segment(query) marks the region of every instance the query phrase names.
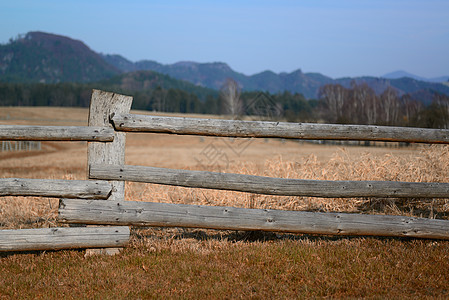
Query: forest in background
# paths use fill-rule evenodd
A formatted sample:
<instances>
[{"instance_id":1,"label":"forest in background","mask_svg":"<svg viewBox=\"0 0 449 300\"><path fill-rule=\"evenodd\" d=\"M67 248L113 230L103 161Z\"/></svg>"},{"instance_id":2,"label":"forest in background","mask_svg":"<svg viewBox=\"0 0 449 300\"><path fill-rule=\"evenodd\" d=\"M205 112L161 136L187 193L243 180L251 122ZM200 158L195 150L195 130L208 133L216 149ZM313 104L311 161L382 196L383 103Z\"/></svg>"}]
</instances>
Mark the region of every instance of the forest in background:
<instances>
[{"instance_id":1,"label":"forest in background","mask_svg":"<svg viewBox=\"0 0 449 300\"><path fill-rule=\"evenodd\" d=\"M59 83L53 84L31 83L0 83L0 106L58 106L85 107L89 106L92 89L101 89L134 96L133 109L164 112L212 114L230 114L236 117L245 115L250 116L258 116L262 119L282 120L292 122L323 122L327 123L405 126L436 128L449 128L449 96L433 93L433 101L428 105L413 99L407 94L401 95L393 88L388 88L379 95L366 84L353 82L349 89L338 84L328 84L320 88L318 99L307 100L302 94L289 92L277 93L241 91L235 82L231 78L223 86L221 90L199 95L193 91L186 91L182 89L160 87L135 90L126 87L112 85L108 82L98 83ZM229 99L229 92L226 97L226 88L235 83L233 99Z\"/></svg>"}]
</instances>

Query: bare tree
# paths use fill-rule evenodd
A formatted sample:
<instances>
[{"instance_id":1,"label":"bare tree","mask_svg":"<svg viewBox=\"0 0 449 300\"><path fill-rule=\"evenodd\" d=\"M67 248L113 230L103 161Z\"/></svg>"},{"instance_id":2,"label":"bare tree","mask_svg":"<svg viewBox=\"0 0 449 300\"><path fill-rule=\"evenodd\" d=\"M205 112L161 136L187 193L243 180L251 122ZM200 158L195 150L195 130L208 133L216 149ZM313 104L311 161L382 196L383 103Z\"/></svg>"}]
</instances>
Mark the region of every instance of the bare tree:
<instances>
[{"instance_id":1,"label":"bare tree","mask_svg":"<svg viewBox=\"0 0 449 300\"><path fill-rule=\"evenodd\" d=\"M421 111L423 110L423 103L415 100L412 100L410 95L406 94L401 97L403 116L403 124L401 125L410 126L417 126L416 122L417 122L421 121L419 119Z\"/></svg>"},{"instance_id":2,"label":"bare tree","mask_svg":"<svg viewBox=\"0 0 449 300\"><path fill-rule=\"evenodd\" d=\"M166 106L167 90L162 89L159 85L152 93L153 101L152 109L156 111L162 112L166 110Z\"/></svg>"},{"instance_id":3,"label":"bare tree","mask_svg":"<svg viewBox=\"0 0 449 300\"><path fill-rule=\"evenodd\" d=\"M379 103L378 98L373 90L367 83L357 84L354 81L353 86L353 93L354 101L358 102L360 113L360 123L365 124L376 124L379 118Z\"/></svg>"},{"instance_id":4,"label":"bare tree","mask_svg":"<svg viewBox=\"0 0 449 300\"><path fill-rule=\"evenodd\" d=\"M397 125L399 120L399 116L401 108L401 106L398 95L397 90L389 86L380 96L380 107L382 111L382 122L388 125Z\"/></svg>"},{"instance_id":5,"label":"bare tree","mask_svg":"<svg viewBox=\"0 0 449 300\"><path fill-rule=\"evenodd\" d=\"M449 128L449 96L444 95L436 93L435 93L433 98L433 102L432 104L436 106L441 112L440 121L441 122L444 129L445 129Z\"/></svg>"},{"instance_id":6,"label":"bare tree","mask_svg":"<svg viewBox=\"0 0 449 300\"><path fill-rule=\"evenodd\" d=\"M323 100L326 107L329 122L339 122L346 117L344 109L345 105L345 101L347 100L347 90L342 86L338 84L328 84L321 87L319 91L319 97Z\"/></svg>"},{"instance_id":7,"label":"bare tree","mask_svg":"<svg viewBox=\"0 0 449 300\"><path fill-rule=\"evenodd\" d=\"M232 116L233 120L243 113L243 106L242 101L240 97L241 93L241 89L239 85L235 80L231 78L227 78L220 91L220 95L222 102L223 112Z\"/></svg>"}]
</instances>

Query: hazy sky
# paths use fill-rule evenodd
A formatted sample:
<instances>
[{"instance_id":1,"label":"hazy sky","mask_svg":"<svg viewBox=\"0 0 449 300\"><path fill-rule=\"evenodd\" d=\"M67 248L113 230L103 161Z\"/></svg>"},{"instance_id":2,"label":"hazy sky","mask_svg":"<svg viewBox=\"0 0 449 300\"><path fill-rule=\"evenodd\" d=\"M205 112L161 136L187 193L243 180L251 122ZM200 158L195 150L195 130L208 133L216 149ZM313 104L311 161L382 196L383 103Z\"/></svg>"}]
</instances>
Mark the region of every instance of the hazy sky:
<instances>
[{"instance_id":1,"label":"hazy sky","mask_svg":"<svg viewBox=\"0 0 449 300\"><path fill-rule=\"evenodd\" d=\"M6 43L12 37L31 31L43 31L67 36L83 41L94 51L111 54L120 54L133 61L149 59L164 63L183 61L212 62L217 61L226 62L235 70L249 75L269 69L278 72L290 72L299 68L304 72L318 72L333 77L370 75L377 76L396 70L404 70L425 77L449 75L449 0L342 0L338 1L332 0L212 1L84 0L73 1L69 0L0 0L0 43Z\"/></svg>"}]
</instances>

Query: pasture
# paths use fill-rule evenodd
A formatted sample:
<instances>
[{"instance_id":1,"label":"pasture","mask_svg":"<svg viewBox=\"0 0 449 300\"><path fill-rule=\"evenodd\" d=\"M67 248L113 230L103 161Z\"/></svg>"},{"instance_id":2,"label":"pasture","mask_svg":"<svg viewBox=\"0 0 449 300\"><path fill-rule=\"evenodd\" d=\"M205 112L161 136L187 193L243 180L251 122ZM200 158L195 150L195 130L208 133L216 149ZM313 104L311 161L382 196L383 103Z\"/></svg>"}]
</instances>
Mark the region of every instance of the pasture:
<instances>
[{"instance_id":1,"label":"pasture","mask_svg":"<svg viewBox=\"0 0 449 300\"><path fill-rule=\"evenodd\" d=\"M359 297L412 297L449 295L449 241L361 237L355 238L171 228L133 229L131 243L117 256L84 257L83 251L65 251L2 255L0 264L4 273L0 280L0 295L9 298L26 295L30 297L78 297L130 298L163 296L224 298L257 297L312 297L316 296ZM425 182L449 182L449 149L445 146L412 145L408 147L399 147L395 144L378 143L373 147L315 144L290 140L270 139L250 140L206 137L127 133L126 164L195 170L219 171L276 177L333 180L383 180ZM126 200L292 210L400 215L445 219L449 219L449 201L445 199L334 199L256 195L246 193L187 188L126 182ZM86 142L42 142L42 151L0 152L0 178L12 177L58 179L87 179ZM27 197L0 197L0 222L2 229L21 228L54 227L57 223L58 200ZM0 124L61 125L87 125L88 110L76 108L15 108L1 107Z\"/></svg>"}]
</instances>

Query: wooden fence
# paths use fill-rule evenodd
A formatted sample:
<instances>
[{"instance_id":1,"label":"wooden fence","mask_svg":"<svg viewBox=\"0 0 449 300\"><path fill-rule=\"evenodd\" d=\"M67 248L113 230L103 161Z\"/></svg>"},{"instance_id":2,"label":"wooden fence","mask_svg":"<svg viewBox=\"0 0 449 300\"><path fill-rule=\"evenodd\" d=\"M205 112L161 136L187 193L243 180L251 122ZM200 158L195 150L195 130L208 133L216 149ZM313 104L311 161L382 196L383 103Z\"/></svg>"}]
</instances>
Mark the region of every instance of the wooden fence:
<instances>
[{"instance_id":1,"label":"wooden fence","mask_svg":"<svg viewBox=\"0 0 449 300\"><path fill-rule=\"evenodd\" d=\"M24 151L41 150L41 142L39 141L2 141L1 143L0 150L1 152L10 151Z\"/></svg>"},{"instance_id":2,"label":"wooden fence","mask_svg":"<svg viewBox=\"0 0 449 300\"><path fill-rule=\"evenodd\" d=\"M449 130L355 125L343 125L242 121L147 116L130 114L131 97L95 90L92 95L88 126L12 126L0 125L0 140L67 141L88 141L88 180L45 180L10 178L0 179L0 196L39 196L60 198L58 221L71 224L110 225L114 226L11 230L0 230L0 251L75 248L119 247L125 245L129 238L129 226L164 226L221 229L230 230L258 230L300 233L342 235L364 235L449 239L449 220L443 220L397 216L271 210L125 201L125 181L132 181L197 188L228 190L273 195L325 197L404 197L449 198L449 183L432 183L373 181L330 181L276 178L258 176L125 165L124 159L126 132L146 132L231 137L262 138L282 138L316 140L351 140L449 144Z\"/></svg>"}]
</instances>

